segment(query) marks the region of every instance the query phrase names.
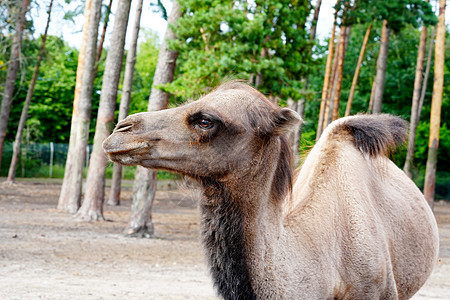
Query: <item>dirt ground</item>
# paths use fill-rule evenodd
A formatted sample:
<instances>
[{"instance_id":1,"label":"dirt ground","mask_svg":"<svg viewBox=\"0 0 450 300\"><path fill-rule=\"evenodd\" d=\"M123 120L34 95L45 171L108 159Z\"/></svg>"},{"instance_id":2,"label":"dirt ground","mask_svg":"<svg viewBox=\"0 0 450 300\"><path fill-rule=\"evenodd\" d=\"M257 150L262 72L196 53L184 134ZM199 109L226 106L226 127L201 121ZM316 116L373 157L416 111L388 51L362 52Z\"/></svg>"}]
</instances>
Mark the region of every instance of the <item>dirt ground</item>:
<instances>
[{"instance_id":1,"label":"dirt ground","mask_svg":"<svg viewBox=\"0 0 450 300\"><path fill-rule=\"evenodd\" d=\"M205 265L198 231L199 217L196 200L192 192L173 190L162 190L157 192L153 213L156 239L138 239L125 237L122 233L128 222L131 199L131 189L126 187L123 191L122 205L117 207L105 206L106 222L81 223L74 220L71 215L59 212L55 209L61 185L59 181L35 180L19 182L16 186L5 186L0 183L0 299L217 299ZM441 244L441 257L430 279L413 299L450 299L450 203L438 202L434 208L440 228Z\"/></svg>"}]
</instances>

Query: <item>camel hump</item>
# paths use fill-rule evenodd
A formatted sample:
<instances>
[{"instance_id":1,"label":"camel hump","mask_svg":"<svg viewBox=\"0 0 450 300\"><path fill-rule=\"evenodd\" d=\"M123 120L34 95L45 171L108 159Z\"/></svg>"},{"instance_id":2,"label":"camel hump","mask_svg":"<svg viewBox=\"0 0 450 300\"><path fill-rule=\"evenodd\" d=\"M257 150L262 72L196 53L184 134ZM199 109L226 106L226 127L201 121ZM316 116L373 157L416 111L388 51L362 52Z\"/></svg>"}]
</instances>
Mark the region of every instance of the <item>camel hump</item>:
<instances>
[{"instance_id":1,"label":"camel hump","mask_svg":"<svg viewBox=\"0 0 450 300\"><path fill-rule=\"evenodd\" d=\"M352 135L355 146L361 151L368 154L373 157L380 155L387 155L405 142L407 138L408 127L408 123L399 117L387 114L375 114L371 115L358 115L342 119L342 122L338 122L335 131L346 131Z\"/></svg>"}]
</instances>

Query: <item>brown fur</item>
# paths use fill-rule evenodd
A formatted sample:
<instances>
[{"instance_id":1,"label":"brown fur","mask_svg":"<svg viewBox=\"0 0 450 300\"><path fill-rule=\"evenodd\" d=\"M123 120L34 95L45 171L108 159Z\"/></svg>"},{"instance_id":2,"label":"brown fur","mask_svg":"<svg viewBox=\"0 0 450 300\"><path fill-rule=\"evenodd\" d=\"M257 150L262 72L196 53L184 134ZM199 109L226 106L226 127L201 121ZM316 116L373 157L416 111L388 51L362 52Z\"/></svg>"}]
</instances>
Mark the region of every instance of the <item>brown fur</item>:
<instances>
[{"instance_id":1,"label":"brown fur","mask_svg":"<svg viewBox=\"0 0 450 300\"><path fill-rule=\"evenodd\" d=\"M119 123L115 131L104 143L104 148L111 160L127 165L141 165L145 167L179 172L197 180L203 188L203 198L201 202L203 242L216 288L223 299L408 299L424 284L437 259L438 239L436 222L423 196L411 180L386 157L389 151L405 140L407 124L401 119L388 115L357 116L344 118L332 123L325 131L306 159L293 185L292 156L286 137L299 121L299 116L289 109L276 107L258 91L240 82L229 82L217 88L199 100L181 107L158 112L135 114Z\"/></svg>"}]
</instances>

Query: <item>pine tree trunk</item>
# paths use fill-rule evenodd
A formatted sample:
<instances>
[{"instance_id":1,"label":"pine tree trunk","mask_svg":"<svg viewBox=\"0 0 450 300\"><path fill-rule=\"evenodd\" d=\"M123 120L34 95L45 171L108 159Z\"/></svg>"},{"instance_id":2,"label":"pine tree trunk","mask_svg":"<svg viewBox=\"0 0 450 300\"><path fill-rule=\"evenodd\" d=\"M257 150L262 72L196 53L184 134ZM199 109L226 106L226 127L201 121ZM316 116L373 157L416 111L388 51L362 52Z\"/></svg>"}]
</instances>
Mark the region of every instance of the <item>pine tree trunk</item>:
<instances>
[{"instance_id":1,"label":"pine tree trunk","mask_svg":"<svg viewBox=\"0 0 450 300\"><path fill-rule=\"evenodd\" d=\"M29 0L21 0L20 9L17 16L15 27L15 32L12 43L10 57L2 99L0 115L0 166L1 163L7 129L13 96L19 65L19 59L21 50L23 29L26 20L25 15L27 11Z\"/></svg>"},{"instance_id":2,"label":"pine tree trunk","mask_svg":"<svg viewBox=\"0 0 450 300\"><path fill-rule=\"evenodd\" d=\"M375 78L372 84L372 86L370 98L368 108L368 112L371 113L373 112L373 102L376 86L376 81Z\"/></svg>"},{"instance_id":3,"label":"pine tree trunk","mask_svg":"<svg viewBox=\"0 0 450 300\"><path fill-rule=\"evenodd\" d=\"M377 61L377 70L375 82L376 82L373 101L373 113L378 114L382 112L382 103L384 90L387 61L389 42L390 29L387 25L387 21L384 19L383 24L382 33L380 45L380 50L379 55Z\"/></svg>"},{"instance_id":4,"label":"pine tree trunk","mask_svg":"<svg viewBox=\"0 0 450 300\"><path fill-rule=\"evenodd\" d=\"M313 41L315 40L316 34L317 24L321 6L322 0L317 0L314 12L310 30L310 40Z\"/></svg>"},{"instance_id":5,"label":"pine tree trunk","mask_svg":"<svg viewBox=\"0 0 450 300\"><path fill-rule=\"evenodd\" d=\"M428 28L424 26L422 27L417 58L415 75L414 88L413 92L411 113L410 120L409 136L406 159L405 161L404 170L406 174L409 178L412 178L412 171L415 148L416 136L416 132L418 124L417 118L422 84L424 61L426 49L426 43Z\"/></svg>"},{"instance_id":6,"label":"pine tree trunk","mask_svg":"<svg viewBox=\"0 0 450 300\"><path fill-rule=\"evenodd\" d=\"M343 71L345 59L346 51L351 27L345 27L344 34L342 37L342 43L338 46L340 47L339 54L339 58L338 62L336 79L335 92L333 102L334 103L332 113L332 117L331 121L337 120L339 117L340 100L342 87L342 83Z\"/></svg>"},{"instance_id":7,"label":"pine tree trunk","mask_svg":"<svg viewBox=\"0 0 450 300\"><path fill-rule=\"evenodd\" d=\"M438 21L436 38L435 53L434 80L430 119L430 130L428 156L427 160L426 169L424 189L424 195L431 208L433 208L435 193L436 167L437 165L437 154L439 143L439 134L440 128L441 110L443 91L444 77L445 55L445 36L446 32L445 21L445 12L446 0L440 0L439 14Z\"/></svg>"},{"instance_id":8,"label":"pine tree trunk","mask_svg":"<svg viewBox=\"0 0 450 300\"><path fill-rule=\"evenodd\" d=\"M151 210L156 191L156 172L152 170L141 167L137 167L135 175L135 181L133 187L133 200L131 208L130 222L124 232L126 236L145 238L149 238L154 237L154 227L152 221L152 217Z\"/></svg>"},{"instance_id":9,"label":"pine tree trunk","mask_svg":"<svg viewBox=\"0 0 450 300\"><path fill-rule=\"evenodd\" d=\"M357 64L352 82L352 83L349 96L346 107L345 116L349 116L351 112L352 101L353 101L355 91L359 76L360 70L364 56L367 45L369 38L372 26L373 25L369 24L364 37L362 46L360 52Z\"/></svg>"},{"instance_id":10,"label":"pine tree trunk","mask_svg":"<svg viewBox=\"0 0 450 300\"><path fill-rule=\"evenodd\" d=\"M97 43L98 27L100 19L101 9L101 0L92 0L90 10L91 10L89 22L86 48L84 66L82 77L82 84L76 113L75 132L75 139L73 145L73 152L67 154L72 154L70 170L71 174L67 179L68 183L67 197L65 210L70 213L76 213L81 204L83 173L86 157L86 149L88 145L89 126L90 120L92 103L91 101L96 73L96 55Z\"/></svg>"},{"instance_id":11,"label":"pine tree trunk","mask_svg":"<svg viewBox=\"0 0 450 300\"><path fill-rule=\"evenodd\" d=\"M322 131L326 128L331 121L334 102L333 102L335 90L335 86L337 79L337 73L339 57L339 49L340 51L339 42L339 37L335 48L333 64L332 68L329 88L327 94L327 99L325 103L325 110L323 122L323 126ZM341 34L342 28L339 34L340 36Z\"/></svg>"},{"instance_id":12,"label":"pine tree trunk","mask_svg":"<svg viewBox=\"0 0 450 300\"><path fill-rule=\"evenodd\" d=\"M418 125L420 121L423 104L426 93L429 75L432 61L433 51L434 42L436 31L436 27L433 27L431 32L431 36L429 46L427 60L427 66L426 68L422 86L418 109L417 117L416 121Z\"/></svg>"},{"instance_id":13,"label":"pine tree trunk","mask_svg":"<svg viewBox=\"0 0 450 300\"><path fill-rule=\"evenodd\" d=\"M151 209L156 189L156 173L155 171L138 166L136 171L133 189L134 193L130 221L125 231L126 235L146 237L147 236L153 236L153 227L151 217ZM178 1L174 1L172 7L168 20L168 24L164 38L160 49L149 101L148 106L148 111L154 111L166 109L168 105L170 95L157 88L158 85L163 85L171 82L173 79L178 53L172 50L169 50L167 41L177 38L169 27L174 25L182 13Z\"/></svg>"},{"instance_id":14,"label":"pine tree trunk","mask_svg":"<svg viewBox=\"0 0 450 300\"><path fill-rule=\"evenodd\" d=\"M256 74L255 83L255 88L258 89L263 83L263 79L261 71ZM267 55L267 48L262 48L260 54L260 56L261 60L265 58Z\"/></svg>"},{"instance_id":15,"label":"pine tree trunk","mask_svg":"<svg viewBox=\"0 0 450 300\"><path fill-rule=\"evenodd\" d=\"M115 45L109 50L106 61L96 126L93 149L90 161L86 182L86 190L83 203L76 215L77 219L88 221L95 220L104 220L103 214L103 210L105 183L105 175L107 160L102 147L102 143L111 133L114 126L114 115L123 57L126 31L128 22L131 0L119 0L115 17L113 30L111 40L111 45Z\"/></svg>"},{"instance_id":16,"label":"pine tree trunk","mask_svg":"<svg viewBox=\"0 0 450 300\"><path fill-rule=\"evenodd\" d=\"M327 105L328 93L330 82L332 70L333 55L335 34L337 18L337 9L334 17L334 21L332 29L332 34L329 42L328 53L326 63L325 71L323 88L321 98L321 102L319 116L318 126L316 136L316 141L319 139L323 131L324 127L325 114Z\"/></svg>"},{"instance_id":17,"label":"pine tree trunk","mask_svg":"<svg viewBox=\"0 0 450 300\"><path fill-rule=\"evenodd\" d=\"M131 96L134 70L136 59L136 52L140 26L140 21L142 10L143 0L139 0L137 6L135 16L135 21L132 34L131 43L127 56L125 70L122 94L119 111L118 121L122 120L128 115ZM122 175L122 166L118 164L114 164L113 174L111 183L111 187L107 204L115 206L120 204L120 195Z\"/></svg>"},{"instance_id":18,"label":"pine tree trunk","mask_svg":"<svg viewBox=\"0 0 450 300\"><path fill-rule=\"evenodd\" d=\"M104 22L103 28L101 36L97 50L97 54L96 61L98 62L100 60L103 49L103 46L106 34L108 24L110 16L112 4L113 0L110 0L109 5L108 5L105 17Z\"/></svg>"},{"instance_id":19,"label":"pine tree trunk","mask_svg":"<svg viewBox=\"0 0 450 300\"><path fill-rule=\"evenodd\" d=\"M35 86L39 72L40 64L42 60L45 47L50 20L53 2L53 0L51 0L49 6L48 13L48 17L39 52L38 57L29 88L27 94L24 105L19 122L18 128L16 134L13 150L12 158L8 174L7 183L14 183L15 179L15 175L19 158L20 152L20 147L23 135L23 131L27 120L29 107L33 94Z\"/></svg>"},{"instance_id":20,"label":"pine tree trunk","mask_svg":"<svg viewBox=\"0 0 450 300\"><path fill-rule=\"evenodd\" d=\"M295 160L295 164L297 165L298 159L299 141L297 141L299 134L298 135L299 128L297 127L288 137L288 141L289 143L292 147L292 151L294 155ZM299 103L302 99L298 102L294 101L290 96L287 100L287 107L295 111L298 111L298 107Z\"/></svg>"},{"instance_id":21,"label":"pine tree trunk","mask_svg":"<svg viewBox=\"0 0 450 300\"><path fill-rule=\"evenodd\" d=\"M84 14L85 22L83 26L83 33L78 60L76 80L73 105L69 143L68 154L66 160L64 176L63 182L58 202L57 209L63 211L69 212L68 201L70 194L70 188L72 181L73 171L73 162L78 157L75 151L75 145L77 138L77 131L78 117L80 109L80 101L82 82L85 66L85 61L89 27L92 8L92 0L87 0L85 3L85 12ZM72 213L76 212L79 206L78 205Z\"/></svg>"},{"instance_id":22,"label":"pine tree trunk","mask_svg":"<svg viewBox=\"0 0 450 300\"><path fill-rule=\"evenodd\" d=\"M342 84L343 66L345 58L346 37L349 32L347 27L343 26L340 31L338 41L336 48L335 59L332 83L330 87L329 95L329 104L326 111L325 115L324 124L325 129L333 120L337 119L339 108L339 103L341 91Z\"/></svg>"}]
</instances>

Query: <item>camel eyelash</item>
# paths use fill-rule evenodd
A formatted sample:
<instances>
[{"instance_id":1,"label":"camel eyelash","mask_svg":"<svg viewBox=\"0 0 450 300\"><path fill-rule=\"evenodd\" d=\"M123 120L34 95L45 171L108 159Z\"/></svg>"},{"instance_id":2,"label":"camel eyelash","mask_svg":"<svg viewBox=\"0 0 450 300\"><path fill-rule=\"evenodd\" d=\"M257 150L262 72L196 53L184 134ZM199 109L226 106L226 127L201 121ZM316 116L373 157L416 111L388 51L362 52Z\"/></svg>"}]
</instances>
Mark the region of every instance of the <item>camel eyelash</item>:
<instances>
[{"instance_id":1,"label":"camel eyelash","mask_svg":"<svg viewBox=\"0 0 450 300\"><path fill-rule=\"evenodd\" d=\"M207 127L203 127L203 126L200 128L207 129L211 129L212 127L216 127L220 126L223 122L216 116L213 115L200 112L198 112L189 116L187 120L187 123L192 126L200 126L201 121L206 121L210 122L213 126Z\"/></svg>"}]
</instances>

